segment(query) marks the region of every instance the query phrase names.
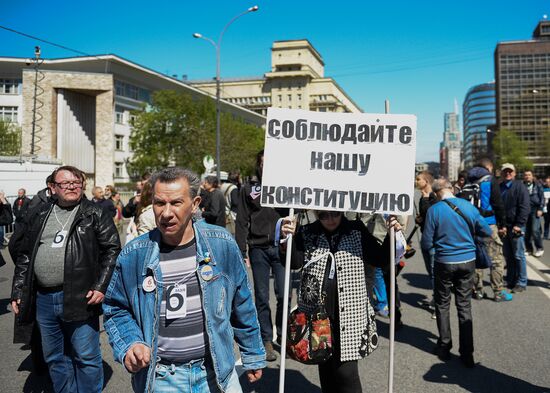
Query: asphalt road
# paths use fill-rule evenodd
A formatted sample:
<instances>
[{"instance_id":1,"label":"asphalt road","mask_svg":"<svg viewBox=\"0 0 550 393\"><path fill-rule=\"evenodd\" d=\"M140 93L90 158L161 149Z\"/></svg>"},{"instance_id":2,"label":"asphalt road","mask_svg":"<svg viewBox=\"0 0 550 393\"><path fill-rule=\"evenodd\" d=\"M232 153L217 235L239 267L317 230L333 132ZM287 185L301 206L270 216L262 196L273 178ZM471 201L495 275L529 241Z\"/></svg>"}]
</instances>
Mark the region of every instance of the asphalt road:
<instances>
[{"instance_id":1,"label":"asphalt road","mask_svg":"<svg viewBox=\"0 0 550 393\"><path fill-rule=\"evenodd\" d=\"M436 322L430 318L430 313L419 304L429 295L428 281L420 253L408 261L398 280L401 295L404 327L396 333L395 358L394 392L490 392L507 393L550 392L550 241L545 241L547 254L539 259L528 257L529 286L527 291L514 297L512 302L496 303L489 299L474 301L473 309L476 369L465 369L459 361L456 347L452 349L453 357L447 364L440 361L431 353L437 338ZM12 344L13 318L8 306L13 265L5 250L1 250L8 263L0 269L0 350L3 365L0 369L0 392L51 392L47 379L30 372L30 352L19 345ZM358 363L364 392L387 392L389 348L388 319L380 319L378 325L381 340L379 348L371 355ZM286 375L286 391L305 393L320 392L316 366L305 366L288 359ZM120 364L115 363L104 332L101 336L106 381L105 392L120 393L131 391L128 375ZM249 384L241 377L244 392L278 392L279 361L269 364L261 381L254 385ZM453 305L452 319L453 342L458 343L458 325Z\"/></svg>"}]
</instances>

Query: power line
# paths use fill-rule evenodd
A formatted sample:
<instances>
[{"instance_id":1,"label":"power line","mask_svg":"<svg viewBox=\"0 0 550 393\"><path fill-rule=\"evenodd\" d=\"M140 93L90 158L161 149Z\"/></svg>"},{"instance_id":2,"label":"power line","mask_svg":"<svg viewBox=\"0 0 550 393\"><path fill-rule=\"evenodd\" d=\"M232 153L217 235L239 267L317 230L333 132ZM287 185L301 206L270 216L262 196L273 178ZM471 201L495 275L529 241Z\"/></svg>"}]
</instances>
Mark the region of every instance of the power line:
<instances>
[{"instance_id":1,"label":"power line","mask_svg":"<svg viewBox=\"0 0 550 393\"><path fill-rule=\"evenodd\" d=\"M60 44L57 44L53 42L39 38L39 37L34 36L9 28L5 26L0 25L0 28L13 33L45 43L56 47L76 53L81 55L88 56L94 56L87 53L74 49L65 46Z\"/></svg>"}]
</instances>

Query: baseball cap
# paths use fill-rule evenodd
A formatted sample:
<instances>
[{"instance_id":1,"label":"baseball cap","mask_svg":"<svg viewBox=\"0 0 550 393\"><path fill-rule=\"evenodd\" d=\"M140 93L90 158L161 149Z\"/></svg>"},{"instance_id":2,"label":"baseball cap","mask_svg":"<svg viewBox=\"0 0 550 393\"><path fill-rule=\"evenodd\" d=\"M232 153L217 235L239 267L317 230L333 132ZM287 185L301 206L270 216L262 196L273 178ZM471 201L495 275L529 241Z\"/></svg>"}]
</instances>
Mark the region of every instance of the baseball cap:
<instances>
[{"instance_id":1,"label":"baseball cap","mask_svg":"<svg viewBox=\"0 0 550 393\"><path fill-rule=\"evenodd\" d=\"M504 163L501 168L501 171L503 171L507 169L511 170L515 172L515 166L513 164L509 163Z\"/></svg>"}]
</instances>

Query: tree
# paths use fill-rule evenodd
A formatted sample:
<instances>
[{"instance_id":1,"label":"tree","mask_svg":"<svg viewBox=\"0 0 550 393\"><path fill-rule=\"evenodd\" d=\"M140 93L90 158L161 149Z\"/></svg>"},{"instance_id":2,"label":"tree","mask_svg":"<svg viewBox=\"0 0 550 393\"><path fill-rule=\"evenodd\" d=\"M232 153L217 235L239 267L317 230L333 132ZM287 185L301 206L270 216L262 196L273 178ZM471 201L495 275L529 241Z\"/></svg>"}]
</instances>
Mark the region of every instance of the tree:
<instances>
[{"instance_id":1,"label":"tree","mask_svg":"<svg viewBox=\"0 0 550 393\"><path fill-rule=\"evenodd\" d=\"M157 92L153 95L151 105L135 112L135 117L132 123L133 130L130 139L130 146L133 151L133 157L128 164L130 172L140 173L174 165L185 167L201 174L204 170L202 160L205 155L215 156L215 134L216 114L214 100L207 98L193 98L190 94L166 90ZM242 174L252 174L254 167L256 153L263 148L264 133L261 128L245 123L229 114L223 113L221 119L221 153L222 170L227 171L240 168Z\"/></svg>"},{"instance_id":2,"label":"tree","mask_svg":"<svg viewBox=\"0 0 550 393\"><path fill-rule=\"evenodd\" d=\"M492 147L496 157L497 157L497 166L499 167L504 163L513 163L518 171L532 170L533 166L533 162L527 158L528 152L528 147L526 142L521 140L515 132L505 129L501 129L495 136L492 143Z\"/></svg>"},{"instance_id":3,"label":"tree","mask_svg":"<svg viewBox=\"0 0 550 393\"><path fill-rule=\"evenodd\" d=\"M21 144L21 128L17 124L8 122L0 119L0 156L15 156L20 154Z\"/></svg>"}]
</instances>

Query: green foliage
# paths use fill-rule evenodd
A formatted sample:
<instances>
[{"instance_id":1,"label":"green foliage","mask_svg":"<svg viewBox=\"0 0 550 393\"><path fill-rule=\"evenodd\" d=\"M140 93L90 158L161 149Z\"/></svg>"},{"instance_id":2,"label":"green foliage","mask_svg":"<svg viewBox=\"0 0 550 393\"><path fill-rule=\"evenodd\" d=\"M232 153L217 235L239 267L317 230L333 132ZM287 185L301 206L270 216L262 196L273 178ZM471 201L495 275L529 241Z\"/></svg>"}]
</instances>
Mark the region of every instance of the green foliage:
<instances>
[{"instance_id":1,"label":"green foliage","mask_svg":"<svg viewBox=\"0 0 550 393\"><path fill-rule=\"evenodd\" d=\"M515 132L505 129L503 129L496 133L492 143L493 150L497 159L497 167L500 167L504 163L511 163L515 165L517 171L532 170L533 168L533 162L527 158L528 152L527 143L519 138Z\"/></svg>"},{"instance_id":2,"label":"green foliage","mask_svg":"<svg viewBox=\"0 0 550 393\"><path fill-rule=\"evenodd\" d=\"M21 128L16 124L4 121L5 120L0 119L0 156L15 156L20 154L21 144Z\"/></svg>"},{"instance_id":3,"label":"green foliage","mask_svg":"<svg viewBox=\"0 0 550 393\"><path fill-rule=\"evenodd\" d=\"M146 171L153 171L160 168L175 165L189 168L200 174L205 171L202 162L204 155L215 157L216 147L215 131L216 127L216 118L215 101L207 98L195 99L188 94L169 90L157 92L152 96L152 105L134 113L133 129L130 139L130 146L133 151L133 159L127 164L131 173L137 175ZM221 169L228 172L239 168L244 175L253 173L256 153L263 148L264 133L261 128L246 123L224 112L221 118Z\"/></svg>"}]
</instances>

